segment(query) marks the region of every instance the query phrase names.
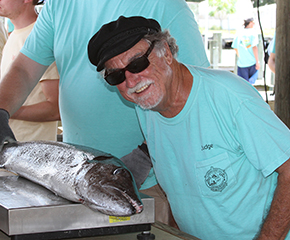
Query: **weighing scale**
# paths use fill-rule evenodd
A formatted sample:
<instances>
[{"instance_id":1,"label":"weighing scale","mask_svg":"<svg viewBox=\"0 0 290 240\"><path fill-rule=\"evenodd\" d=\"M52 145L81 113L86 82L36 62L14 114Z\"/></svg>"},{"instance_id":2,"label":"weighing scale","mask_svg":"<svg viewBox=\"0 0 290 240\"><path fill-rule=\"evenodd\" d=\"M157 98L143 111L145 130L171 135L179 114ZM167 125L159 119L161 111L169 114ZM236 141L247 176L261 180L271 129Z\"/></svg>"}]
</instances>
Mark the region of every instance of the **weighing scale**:
<instances>
[{"instance_id":1,"label":"weighing scale","mask_svg":"<svg viewBox=\"0 0 290 240\"><path fill-rule=\"evenodd\" d=\"M140 194L144 207L143 212L129 217L121 217L109 216L92 210L80 203L74 203L56 195L52 192L41 186L21 177L1 169L0 172L0 230L12 238L12 240L40 240L73 238L117 234L133 232L141 232L150 231L151 227L151 223L154 223L154 199L144 194Z\"/></svg>"}]
</instances>

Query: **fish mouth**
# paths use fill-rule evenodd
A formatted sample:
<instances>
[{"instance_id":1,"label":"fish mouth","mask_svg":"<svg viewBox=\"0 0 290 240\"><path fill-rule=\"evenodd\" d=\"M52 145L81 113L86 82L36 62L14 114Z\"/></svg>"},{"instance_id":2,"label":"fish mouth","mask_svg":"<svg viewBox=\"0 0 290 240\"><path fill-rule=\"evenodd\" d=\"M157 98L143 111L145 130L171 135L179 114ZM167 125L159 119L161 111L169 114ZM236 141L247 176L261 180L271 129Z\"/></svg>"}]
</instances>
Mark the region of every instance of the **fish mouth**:
<instances>
[{"instance_id":1,"label":"fish mouth","mask_svg":"<svg viewBox=\"0 0 290 240\"><path fill-rule=\"evenodd\" d=\"M121 193L129 202L134 208L135 209L137 214L142 212L143 210L143 205L138 204L137 201L133 200L129 195L124 192L120 191Z\"/></svg>"},{"instance_id":2,"label":"fish mouth","mask_svg":"<svg viewBox=\"0 0 290 240\"><path fill-rule=\"evenodd\" d=\"M135 209L135 213L141 213L143 210L143 205L139 203L127 194L126 192L114 187L110 186L106 186L106 188L110 188L115 190L119 192L123 196L124 196L133 207Z\"/></svg>"}]
</instances>

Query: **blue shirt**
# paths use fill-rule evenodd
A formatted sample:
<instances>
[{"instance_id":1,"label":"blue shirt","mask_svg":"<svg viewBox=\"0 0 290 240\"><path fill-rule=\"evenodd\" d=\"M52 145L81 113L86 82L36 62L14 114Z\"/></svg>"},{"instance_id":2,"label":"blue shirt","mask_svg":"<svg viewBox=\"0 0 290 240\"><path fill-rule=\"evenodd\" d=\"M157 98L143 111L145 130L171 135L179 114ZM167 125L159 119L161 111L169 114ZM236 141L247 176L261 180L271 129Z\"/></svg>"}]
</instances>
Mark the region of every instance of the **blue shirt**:
<instances>
[{"instance_id":1,"label":"blue shirt","mask_svg":"<svg viewBox=\"0 0 290 240\"><path fill-rule=\"evenodd\" d=\"M181 230L204 240L221 239L251 240L258 231L263 218L271 202L277 181L277 173L273 171L290 158L290 131L270 109L256 90L249 83L229 72L187 66L193 76L193 85L187 101L181 112L173 118L166 118L154 111L145 111L137 106L137 111L152 159L157 179L167 195L176 221Z\"/></svg>"},{"instance_id":2,"label":"blue shirt","mask_svg":"<svg viewBox=\"0 0 290 240\"><path fill-rule=\"evenodd\" d=\"M8 33L10 33L14 30L14 26L9 18L8 20L7 18L8 28Z\"/></svg>"},{"instance_id":3,"label":"blue shirt","mask_svg":"<svg viewBox=\"0 0 290 240\"><path fill-rule=\"evenodd\" d=\"M270 55L270 53L275 53L275 49L276 41L275 42L276 37L276 33L275 31L273 38L268 47L268 51Z\"/></svg>"},{"instance_id":4,"label":"blue shirt","mask_svg":"<svg viewBox=\"0 0 290 240\"><path fill-rule=\"evenodd\" d=\"M122 157L130 152L143 142L144 138L141 131L133 104L123 99L120 95L116 87L112 87L107 84L89 61L87 53L87 45L90 39L100 28L104 24L116 19L121 15L127 16L140 15L156 19L164 29L169 29L171 33L177 40L180 50L178 58L182 61L201 66L209 66L199 30L197 24L191 11L184 0L112 0L108 1L102 0L68 0L48 0L44 6L38 18L34 28L27 40L21 52L35 61L43 65L49 65L55 60L60 74L59 97L60 112L63 126L63 138L65 142L89 146L112 154L118 157Z\"/></svg>"},{"instance_id":5,"label":"blue shirt","mask_svg":"<svg viewBox=\"0 0 290 240\"><path fill-rule=\"evenodd\" d=\"M253 28L244 28L243 31L236 36L232 44L232 48L234 48L238 50L239 55L237 63L237 67L238 66L242 68L251 66L257 63L253 52L253 47L258 45L259 40L257 34Z\"/></svg>"}]
</instances>

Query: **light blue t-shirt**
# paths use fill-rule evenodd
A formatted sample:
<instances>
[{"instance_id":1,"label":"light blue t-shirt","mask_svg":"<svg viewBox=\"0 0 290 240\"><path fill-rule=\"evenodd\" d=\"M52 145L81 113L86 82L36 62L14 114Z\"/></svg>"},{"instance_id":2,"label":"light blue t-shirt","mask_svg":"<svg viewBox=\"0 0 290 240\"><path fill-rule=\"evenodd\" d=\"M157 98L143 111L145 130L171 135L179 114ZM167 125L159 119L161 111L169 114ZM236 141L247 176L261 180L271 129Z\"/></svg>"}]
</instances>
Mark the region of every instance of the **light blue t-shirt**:
<instances>
[{"instance_id":1,"label":"light blue t-shirt","mask_svg":"<svg viewBox=\"0 0 290 240\"><path fill-rule=\"evenodd\" d=\"M175 37L180 48L178 59L183 62L205 67L209 66L199 30L197 24L191 11L184 0L107 0L68 0L48 0L44 6L31 33L26 42L21 52L38 63L49 66L53 61L56 61L60 76L59 95L59 103L63 129L63 141L96 148L119 157L125 156L144 141L133 104L125 100L120 96L116 87L109 86L96 71L96 67L89 62L87 51L87 45L90 39L99 29L102 25L116 19L121 15L127 16L140 15L156 19L161 25L163 29L169 29L171 34ZM143 185L143 189L156 184L154 178L151 183Z\"/></svg>"},{"instance_id":2,"label":"light blue t-shirt","mask_svg":"<svg viewBox=\"0 0 290 240\"><path fill-rule=\"evenodd\" d=\"M242 68L247 67L249 67L257 63L253 52L253 47L258 45L259 41L258 36L256 32L253 28L244 28L243 31L236 36L232 44L232 48L236 48L238 50L239 54L238 60L237 62L237 66Z\"/></svg>"},{"instance_id":3,"label":"light blue t-shirt","mask_svg":"<svg viewBox=\"0 0 290 240\"><path fill-rule=\"evenodd\" d=\"M188 99L182 111L176 116L172 118L166 118L154 111L145 111L138 107L136 108L152 159L157 179L167 195L176 221L181 230L204 240L220 239L241 240L247 240L252 239L258 231L263 218L271 202L277 179L276 169L290 157L290 131L270 109L256 90L249 83L229 72L188 66L193 76L193 85Z\"/></svg>"},{"instance_id":4,"label":"light blue t-shirt","mask_svg":"<svg viewBox=\"0 0 290 240\"><path fill-rule=\"evenodd\" d=\"M275 53L275 47L276 43L275 45L276 41L275 40L276 36L276 32L275 31L273 38L268 47L268 50L269 54L274 53Z\"/></svg>"},{"instance_id":5,"label":"light blue t-shirt","mask_svg":"<svg viewBox=\"0 0 290 240\"><path fill-rule=\"evenodd\" d=\"M10 33L14 30L14 26L10 19L7 19L8 27L8 33Z\"/></svg>"}]
</instances>

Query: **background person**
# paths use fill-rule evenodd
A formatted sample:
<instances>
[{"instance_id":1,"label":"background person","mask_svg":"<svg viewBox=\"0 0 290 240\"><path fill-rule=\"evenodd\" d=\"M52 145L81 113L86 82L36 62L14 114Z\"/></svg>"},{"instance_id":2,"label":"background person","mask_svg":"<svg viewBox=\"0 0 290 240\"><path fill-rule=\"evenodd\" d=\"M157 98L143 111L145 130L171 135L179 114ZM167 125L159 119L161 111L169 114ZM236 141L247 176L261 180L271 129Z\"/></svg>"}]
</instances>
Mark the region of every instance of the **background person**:
<instances>
[{"instance_id":1,"label":"background person","mask_svg":"<svg viewBox=\"0 0 290 240\"><path fill-rule=\"evenodd\" d=\"M255 82L258 76L257 71L260 67L258 56L258 48L257 46L259 42L258 36L254 28L254 21L253 17L248 19L244 20L244 28L234 39L232 46L235 50L238 58L237 65L238 67L237 74L246 80L249 81L252 76L255 75L255 79L250 81Z\"/></svg>"},{"instance_id":2,"label":"background person","mask_svg":"<svg viewBox=\"0 0 290 240\"><path fill-rule=\"evenodd\" d=\"M90 64L87 53L87 45L90 38L103 24L116 19L121 15L131 16L136 15L141 15L157 19L163 27L168 28L180 45L179 60L201 66L208 67L209 63L207 59L198 26L191 11L184 0L112 0L108 1L100 0L73 0L67 1L51 0L46 2L30 35L20 53L0 85L0 107L6 110L12 115L20 106L23 100L31 90L48 65L55 61L60 75L59 98L59 104L63 130L63 141L95 148L112 154L123 159L127 166L130 158L139 172L134 178L145 175L144 179L138 180L137 184L142 184L141 189L152 196L152 191L159 195L163 193L157 184L150 160L146 162L148 158L138 146L145 140L140 128L133 103L123 100L116 89L104 84L101 77L96 75L95 68ZM0 143L10 130L5 127L6 116L3 112L4 117L1 122ZM161 211L157 203L156 212L156 219L166 223L168 214ZM161 203L164 204L164 196L161 196ZM16 86L12 90L11 85ZM131 151L133 155L128 156Z\"/></svg>"},{"instance_id":3,"label":"background person","mask_svg":"<svg viewBox=\"0 0 290 240\"><path fill-rule=\"evenodd\" d=\"M276 31L274 35L274 36L269 46L268 51L269 53L270 51L270 55L268 61L268 65L270 69L274 74L275 72L275 45L276 45L275 41Z\"/></svg>"},{"instance_id":4,"label":"background person","mask_svg":"<svg viewBox=\"0 0 290 240\"><path fill-rule=\"evenodd\" d=\"M7 19L7 26L8 36L13 32L14 28L14 26L10 19Z\"/></svg>"},{"instance_id":5,"label":"background person","mask_svg":"<svg viewBox=\"0 0 290 240\"><path fill-rule=\"evenodd\" d=\"M175 58L178 49L168 32L161 32L160 28L155 20L139 17L126 18L121 16L119 19L103 26L90 40L88 50L91 62L96 65L98 71L104 70L106 82L116 86L124 98L138 104L137 111L141 126L146 139L157 179L167 195L176 221L180 229L201 239L236 239L240 240L257 239L284 239L289 231L290 223L290 131L279 119L264 101L255 88L230 72L196 67L178 62ZM153 30L148 32L141 31L142 26Z\"/></svg>"},{"instance_id":6,"label":"background person","mask_svg":"<svg viewBox=\"0 0 290 240\"><path fill-rule=\"evenodd\" d=\"M58 104L58 91L59 77L55 63L53 63L44 74L41 78L39 82L35 87L19 110L12 115L9 123L18 141L49 140L56 141L57 135L58 120L60 120ZM15 28L9 37L3 51L3 55L1 65L1 71L4 75L9 69L12 63L19 53L27 37L30 33L34 25L37 18L37 14L34 6L38 4L38 0L29 0L25 1L19 0L7 0L5 1L1 1L0 16L10 18ZM14 85L11 80L10 88L14 90Z\"/></svg>"},{"instance_id":7,"label":"background person","mask_svg":"<svg viewBox=\"0 0 290 240\"><path fill-rule=\"evenodd\" d=\"M7 32L2 21L0 21L0 62L1 64L2 53L4 46L7 40L8 34L7 36ZM1 77L1 71L0 73L0 79Z\"/></svg>"}]
</instances>

